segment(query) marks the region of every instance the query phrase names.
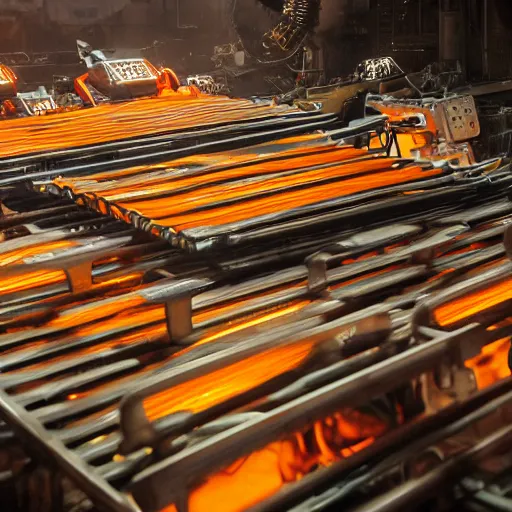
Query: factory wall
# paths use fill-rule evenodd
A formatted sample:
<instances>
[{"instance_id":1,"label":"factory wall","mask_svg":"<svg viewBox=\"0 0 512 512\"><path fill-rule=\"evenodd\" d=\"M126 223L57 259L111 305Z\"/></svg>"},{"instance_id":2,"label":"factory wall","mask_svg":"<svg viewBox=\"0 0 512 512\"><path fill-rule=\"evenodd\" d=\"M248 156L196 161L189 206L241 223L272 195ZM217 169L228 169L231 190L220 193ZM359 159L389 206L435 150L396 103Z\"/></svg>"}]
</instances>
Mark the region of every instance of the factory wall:
<instances>
[{"instance_id":1,"label":"factory wall","mask_svg":"<svg viewBox=\"0 0 512 512\"><path fill-rule=\"evenodd\" d=\"M416 71L433 62L444 60L451 66L460 60L470 80L500 79L512 76L512 2L505 0L324 0L316 41L324 53L323 58L329 78L352 72L359 61L369 57L391 55L405 71ZM106 48L124 48L131 51L154 46L153 50L146 50L158 64L163 63L185 72L208 72L212 65L211 58L214 46L235 41L237 37L231 22L232 0L26 0L0 0L0 52L73 51L75 38L84 39L94 46Z\"/></svg>"}]
</instances>

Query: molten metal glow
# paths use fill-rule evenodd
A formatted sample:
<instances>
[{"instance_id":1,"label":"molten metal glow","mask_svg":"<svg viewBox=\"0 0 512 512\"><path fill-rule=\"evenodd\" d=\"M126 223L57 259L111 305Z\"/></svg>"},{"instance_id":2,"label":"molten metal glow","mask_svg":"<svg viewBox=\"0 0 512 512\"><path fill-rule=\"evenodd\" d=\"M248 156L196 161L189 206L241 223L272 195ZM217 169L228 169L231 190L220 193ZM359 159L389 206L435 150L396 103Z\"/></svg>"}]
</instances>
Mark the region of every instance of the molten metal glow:
<instances>
[{"instance_id":1,"label":"molten metal glow","mask_svg":"<svg viewBox=\"0 0 512 512\"><path fill-rule=\"evenodd\" d=\"M10 278L2 278L0 275L0 294L16 293L29 290L34 290L41 287L64 282L66 278L64 272L59 270L53 271L40 271L32 272Z\"/></svg>"},{"instance_id":2,"label":"molten metal glow","mask_svg":"<svg viewBox=\"0 0 512 512\"><path fill-rule=\"evenodd\" d=\"M152 421L178 411L200 412L257 387L287 372L298 368L306 359L314 346L313 342L303 342L297 344L275 348L248 358L244 361L227 366L212 373L188 381L173 388L154 395L146 399L143 404L146 415Z\"/></svg>"},{"instance_id":3,"label":"molten metal glow","mask_svg":"<svg viewBox=\"0 0 512 512\"><path fill-rule=\"evenodd\" d=\"M245 201L260 193L275 190L283 190L289 187L300 184L313 184L318 180L343 176L350 176L365 173L374 169L384 170L390 165L386 160L373 159L363 162L334 166L330 168L307 172L299 175L283 176L274 178L266 177L264 181L253 183L247 183L244 179L234 184L222 184L209 187L200 192L194 191L187 193L174 195L171 203L168 198L154 199L150 202L144 201L126 203L118 202L118 206L132 209L148 217L156 219L178 214L217 202L226 201L237 198L241 198ZM172 191L177 185L171 182L173 184L165 183L162 190ZM218 177L216 173L209 179ZM240 169L236 174L240 177ZM246 175L245 168L242 175ZM160 190L157 186L155 192ZM257 172L261 174L259 167Z\"/></svg>"},{"instance_id":4,"label":"molten metal glow","mask_svg":"<svg viewBox=\"0 0 512 512\"><path fill-rule=\"evenodd\" d=\"M199 167L210 170L215 168L220 170L226 167L236 167L241 165L269 163L264 160L273 157L305 157L309 154L333 151L337 149L331 145L323 146L318 146L308 149L302 145L321 139L322 134L309 134L282 139L279 144L271 142L254 146L250 148L224 152L220 154L200 154L155 164L136 166L124 169L101 172L79 178L57 178L53 181L60 186L71 184L74 191L82 193L88 189L87 185L94 183L96 188L98 183L105 182L107 186L110 180L127 179L131 177L136 177L132 185L139 182L137 175L144 172L150 174L165 171L168 179L188 179L185 174L178 178L169 173L176 169L187 169L195 167ZM364 156L367 152L363 150L355 150L354 156ZM283 149L283 145L292 145L291 149ZM110 181L111 188L117 190L117 181L114 187ZM258 150L264 154L265 158L259 155Z\"/></svg>"},{"instance_id":5,"label":"molten metal glow","mask_svg":"<svg viewBox=\"0 0 512 512\"><path fill-rule=\"evenodd\" d=\"M273 213L280 210L289 210L331 198L345 196L374 189L408 182L420 179L426 179L440 174L439 168L426 171L418 167L411 167L400 171L390 170L322 185L312 186L306 189L286 191L280 194L267 197L243 201L234 205L224 206L220 205L214 209L192 213L186 213L158 219L158 224L173 227L179 232L184 230L207 225L217 225L240 221L251 217ZM140 214L145 214L144 210L139 209ZM165 210L159 215L166 215ZM301 180L303 176L297 179Z\"/></svg>"},{"instance_id":6,"label":"molten metal glow","mask_svg":"<svg viewBox=\"0 0 512 512\"><path fill-rule=\"evenodd\" d=\"M323 164L335 163L365 155L363 151L348 147L336 148L325 146L312 149L304 148L300 152L296 149L280 152L278 160L262 161L254 158L253 154L226 156L226 160L220 161L216 158L194 158L176 160L160 164L154 166L154 170L159 172L151 173L152 167L140 168L130 168L119 171L111 171L106 175L102 173L88 176L86 180L61 178L54 180L58 186L70 186L75 194L81 194L93 191L97 194L102 191L102 197L110 201L120 200L126 195L130 201L139 198L150 197L165 193L176 195L181 189L185 190L189 187L196 186L205 187L237 178L264 175L277 172L281 172ZM219 167L218 171L189 176L185 173L172 173L176 169L185 169L189 166L198 166ZM141 172L148 173L142 181L137 174ZM102 181L108 178L110 180L116 179L115 185L110 181ZM230 184L223 184L224 190Z\"/></svg>"},{"instance_id":7,"label":"molten metal glow","mask_svg":"<svg viewBox=\"0 0 512 512\"><path fill-rule=\"evenodd\" d=\"M256 326L275 319L280 318L289 314L297 312L309 303L309 301L302 301L288 307L277 308L273 311L269 313L259 314L249 320L246 318L238 322L230 322L230 326L208 336L202 339L198 342L194 344L194 347L214 341L224 336L235 333L247 328ZM197 318L195 315L194 320Z\"/></svg>"},{"instance_id":8,"label":"molten metal glow","mask_svg":"<svg viewBox=\"0 0 512 512\"><path fill-rule=\"evenodd\" d=\"M48 322L47 327L64 328L70 328L80 326L99 319L109 317L125 311L128 309L137 307L145 303L145 299L139 295L125 295L113 299L109 301L98 302L92 302L78 308L72 308L68 310L63 310L58 317Z\"/></svg>"},{"instance_id":9,"label":"molten metal glow","mask_svg":"<svg viewBox=\"0 0 512 512\"><path fill-rule=\"evenodd\" d=\"M17 76L15 74L12 69L5 65L1 64L0 65L0 84L4 84L8 83L12 84L16 84L17 80Z\"/></svg>"},{"instance_id":10,"label":"molten metal glow","mask_svg":"<svg viewBox=\"0 0 512 512\"><path fill-rule=\"evenodd\" d=\"M197 98L195 94L173 94L159 98L150 98L118 104L102 104L93 109L83 109L71 112L66 112L54 117L34 117L5 121L0 137L0 157L9 157L32 153L38 151L43 152L104 143L119 140L120 130L126 138L164 133L170 130L181 131L201 126L230 122L247 121L263 117L279 115L287 111L289 107L278 107L270 105L255 105L252 101L232 99L218 96L201 96ZM192 103L189 98L195 98Z\"/></svg>"},{"instance_id":11,"label":"molten metal glow","mask_svg":"<svg viewBox=\"0 0 512 512\"><path fill-rule=\"evenodd\" d=\"M474 371L478 388L482 389L510 376L511 373L508 362L509 352L511 348L510 338L504 338L484 347L478 356L466 362L466 367Z\"/></svg>"},{"instance_id":12,"label":"molten metal glow","mask_svg":"<svg viewBox=\"0 0 512 512\"><path fill-rule=\"evenodd\" d=\"M0 267L21 263L25 258L32 257L43 254L52 253L52 251L57 251L63 249L67 249L78 245L74 242L63 240L61 241L50 242L35 246L31 245L22 249L19 249L2 254L0 254Z\"/></svg>"},{"instance_id":13,"label":"molten metal glow","mask_svg":"<svg viewBox=\"0 0 512 512\"><path fill-rule=\"evenodd\" d=\"M447 327L491 308L511 299L512 299L512 278L481 291L471 292L460 298L436 308L434 315L435 321L442 327Z\"/></svg>"},{"instance_id":14,"label":"molten metal glow","mask_svg":"<svg viewBox=\"0 0 512 512\"><path fill-rule=\"evenodd\" d=\"M319 466L326 466L337 460L349 457L372 444L376 436L384 434L387 428L385 423L374 416L357 413L357 420L353 416L355 411L342 411L323 422L318 422L306 432L296 434L283 441L272 443L265 448L237 461L224 470L208 478L206 482L192 492L189 498L189 512L241 512L278 492L285 484L295 482ZM327 460L323 453L326 443L324 439L335 431L338 435L330 440L328 449L330 456ZM177 512L177 508L173 504L160 512ZM343 437L346 432L350 432L352 439Z\"/></svg>"}]
</instances>

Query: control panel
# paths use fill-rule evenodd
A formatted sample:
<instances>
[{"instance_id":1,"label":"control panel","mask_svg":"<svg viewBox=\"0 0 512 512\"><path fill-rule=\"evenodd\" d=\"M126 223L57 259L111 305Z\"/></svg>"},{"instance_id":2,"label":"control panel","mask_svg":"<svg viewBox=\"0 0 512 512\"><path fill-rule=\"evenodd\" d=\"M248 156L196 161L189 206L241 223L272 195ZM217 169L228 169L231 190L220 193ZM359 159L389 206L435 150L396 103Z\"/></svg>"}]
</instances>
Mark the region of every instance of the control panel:
<instances>
[{"instance_id":1,"label":"control panel","mask_svg":"<svg viewBox=\"0 0 512 512\"><path fill-rule=\"evenodd\" d=\"M480 134L480 127L477 112L473 96L459 96L440 100L435 102L433 107L436 124L440 130L439 135L445 138L446 142L461 142L476 137Z\"/></svg>"}]
</instances>

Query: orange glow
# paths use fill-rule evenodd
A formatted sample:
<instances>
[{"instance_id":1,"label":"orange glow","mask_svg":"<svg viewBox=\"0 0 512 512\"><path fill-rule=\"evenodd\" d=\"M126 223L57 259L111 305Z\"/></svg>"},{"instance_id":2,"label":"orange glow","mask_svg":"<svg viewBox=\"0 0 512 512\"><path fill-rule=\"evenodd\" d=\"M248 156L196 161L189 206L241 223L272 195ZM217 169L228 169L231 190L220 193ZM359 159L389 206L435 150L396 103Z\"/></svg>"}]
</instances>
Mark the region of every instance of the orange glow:
<instances>
[{"instance_id":1,"label":"orange glow","mask_svg":"<svg viewBox=\"0 0 512 512\"><path fill-rule=\"evenodd\" d=\"M271 379L297 368L307 358L313 347L313 342L303 342L297 344L271 349L263 353L252 356L243 361L228 366L207 375L180 384L169 390L165 390L146 399L143 404L147 417L151 420L158 419L178 411L186 411L199 412L250 390L267 382Z\"/></svg>"},{"instance_id":2,"label":"orange glow","mask_svg":"<svg viewBox=\"0 0 512 512\"><path fill-rule=\"evenodd\" d=\"M189 500L189 512L240 512L275 494L285 483L295 480L298 472L295 466L297 451L297 446L290 441L272 443L266 449L255 452L246 458L232 465L224 471L209 478L206 483L191 493ZM177 512L177 508L172 505L162 510L162 512Z\"/></svg>"},{"instance_id":3,"label":"orange glow","mask_svg":"<svg viewBox=\"0 0 512 512\"><path fill-rule=\"evenodd\" d=\"M306 148L305 152L294 154L289 151L289 158L231 168L194 176L174 176L164 173L153 176L149 175L142 181L138 176L136 180L128 178L132 173L132 169L126 169L127 176L119 175L114 189L109 182L102 184L97 175L92 175L85 181L61 178L54 181L60 186L70 186L76 195L86 192L94 192L97 196L101 191L101 196L108 201L114 201L126 194L130 194L133 199L128 199L132 208L137 208L137 198L151 197L161 193L172 193L173 203L193 197L197 192L179 194L179 190L196 185L204 187L211 186L200 193L209 197L212 202L217 195L226 198L223 194L229 190L229 184L216 185L219 181L268 174L323 164L337 164L341 161L349 159L362 154L361 150L355 150L351 148L326 148L321 152L317 147L313 153ZM160 165L170 170L186 166L186 162L172 161ZM372 159L369 165L378 168L388 167L389 162L384 163L377 159ZM355 164L346 164L347 168L338 166L330 169L339 168L348 174L356 170ZM315 174L329 174L329 168L319 171L313 171L304 175L314 180ZM360 172L367 171L365 167L359 166ZM169 208L169 198L163 202ZM231 166L235 163L230 161ZM284 156L285 152L279 155ZM287 178L293 180L293 177Z\"/></svg>"},{"instance_id":4,"label":"orange glow","mask_svg":"<svg viewBox=\"0 0 512 512\"><path fill-rule=\"evenodd\" d=\"M52 271L41 270L41 271L30 272L8 278L0 278L0 294L25 291L51 285L59 284L66 281L66 277L63 271L58 270ZM113 279L106 279L93 285L93 288L98 291L116 284L120 287L130 287L139 283L141 276L140 272L124 276L120 276Z\"/></svg>"},{"instance_id":5,"label":"orange glow","mask_svg":"<svg viewBox=\"0 0 512 512\"><path fill-rule=\"evenodd\" d=\"M353 163L334 166L330 168L301 173L299 178L293 175L266 179L262 183L248 184L243 180L229 186L222 184L202 190L200 194L196 191L173 196L172 201L167 198L126 203L122 201L117 204L135 211L152 218L175 215L219 201L225 201L235 198L243 198L245 202L253 195L266 191L277 190L299 184L313 183L318 180L333 177L355 175L375 169L381 170L388 168L389 162L378 159L373 159L363 163ZM165 183L164 188L170 190L176 186ZM212 174L209 179L216 178L216 174ZM240 177L240 169L236 174Z\"/></svg>"},{"instance_id":6,"label":"orange glow","mask_svg":"<svg viewBox=\"0 0 512 512\"><path fill-rule=\"evenodd\" d=\"M411 158L415 156L415 152L426 147L431 144L432 137L429 132L420 132L414 131L411 133L408 132L404 133L397 133L397 139L402 157L407 158ZM377 149L382 145L378 137L371 140L370 148Z\"/></svg>"},{"instance_id":7,"label":"orange glow","mask_svg":"<svg viewBox=\"0 0 512 512\"><path fill-rule=\"evenodd\" d=\"M163 307L159 305L156 306L148 307L133 311L125 311L121 310L120 314L112 318L108 318L90 325L81 327L77 330L77 334L83 336L90 336L104 332L111 329L119 329L136 325L140 323L150 323L165 319L165 311Z\"/></svg>"},{"instance_id":8,"label":"orange glow","mask_svg":"<svg viewBox=\"0 0 512 512\"><path fill-rule=\"evenodd\" d=\"M380 270L368 273L368 272L361 275L352 279L344 281L335 285L329 287L329 289L336 290L342 289L343 287L347 287L357 283L360 283L366 280L368 280L378 276L385 275L398 269L402 267L397 265L395 266L390 266Z\"/></svg>"},{"instance_id":9,"label":"orange glow","mask_svg":"<svg viewBox=\"0 0 512 512\"><path fill-rule=\"evenodd\" d=\"M408 105L397 103L393 104L393 103L388 104L381 102L376 102L370 101L369 105L378 110L383 114L387 115L390 122L395 123L409 119L421 114L425 116L427 130L433 134L437 134L437 129L435 121L429 108L421 106Z\"/></svg>"},{"instance_id":10,"label":"orange glow","mask_svg":"<svg viewBox=\"0 0 512 512\"><path fill-rule=\"evenodd\" d=\"M354 433L361 432L356 425L349 425L352 421L348 418L356 411L343 411L321 422L316 422L312 433L314 444L308 446L306 433L293 435L282 441L273 443L232 464L226 469L211 476L200 486L191 492L189 499L189 512L241 512L275 494L286 484L299 480L319 465L325 466L343 458L347 458L371 445L374 441L375 437L358 438L357 442L349 442L341 436L330 439L330 457L326 458L322 450L318 451L318 447L324 443L329 432L349 429ZM360 421L364 422L368 421L378 427L376 431L380 436L386 431L386 427L381 420L358 412ZM172 504L160 512L177 512L177 508ZM338 426L337 422L342 422L344 426ZM330 425L325 427L326 421Z\"/></svg>"},{"instance_id":11,"label":"orange glow","mask_svg":"<svg viewBox=\"0 0 512 512\"><path fill-rule=\"evenodd\" d=\"M300 147L297 136L223 154L204 154L147 166L137 166L116 171L103 172L83 177L68 177L56 179L54 183L61 188L68 187L80 198L79 202L127 222L133 222L133 214L146 219L145 229L158 236L162 230L181 237L185 231L240 222L258 216L281 213L325 201L370 191L433 178L443 174L444 170L412 165L398 168L398 159L371 155L367 151L347 146L338 146L324 138L315 146L318 135L300 136L309 142ZM185 172L194 167L197 171Z\"/></svg>"},{"instance_id":12,"label":"orange glow","mask_svg":"<svg viewBox=\"0 0 512 512\"><path fill-rule=\"evenodd\" d=\"M57 328L69 328L86 324L97 319L114 315L123 311L143 304L146 301L140 296L125 296L117 297L113 300L109 302L92 303L84 306L79 309L75 309L65 310L60 313L58 317L48 322L46 326Z\"/></svg>"},{"instance_id":13,"label":"orange glow","mask_svg":"<svg viewBox=\"0 0 512 512\"><path fill-rule=\"evenodd\" d=\"M176 159L161 163L137 166L124 169L101 172L85 177L76 178L68 177L55 179L54 183L60 186L70 184L75 192L84 192L93 183L95 188L102 182L110 180L127 179L134 176L136 178L130 185L135 187L139 180L136 175L143 172L150 174L155 172L170 171L177 168L187 168L197 166L206 168L210 171L218 169L219 172L227 166L233 167L252 163L259 165L270 163L268 159L274 157L305 157L310 154L331 152L337 149L331 145L309 147L300 145L321 139L322 134L316 133L281 139L279 146L274 142L261 144L245 149L227 151L220 154L200 154ZM352 149L352 157L365 155L366 151ZM187 174L180 176L168 176L168 179L175 180L188 179ZM290 144L297 146L290 149L283 149L282 146ZM265 151L266 157L262 158L256 151ZM347 148L338 148L346 151Z\"/></svg>"},{"instance_id":14,"label":"orange glow","mask_svg":"<svg viewBox=\"0 0 512 512\"><path fill-rule=\"evenodd\" d=\"M247 328L262 324L269 321L297 312L309 303L309 301L303 301L288 307L284 307L275 311L257 316L251 320L244 319L239 322L241 323L232 322L230 327L224 328L219 332L209 335L193 345L194 347L214 341L224 336L235 333ZM196 320L195 315L193 320Z\"/></svg>"},{"instance_id":15,"label":"orange glow","mask_svg":"<svg viewBox=\"0 0 512 512\"><path fill-rule=\"evenodd\" d=\"M478 388L482 389L510 376L511 372L508 363L508 357L511 346L510 338L506 338L497 341L484 347L478 356L466 362L465 366L474 372L476 379Z\"/></svg>"},{"instance_id":16,"label":"orange glow","mask_svg":"<svg viewBox=\"0 0 512 512\"><path fill-rule=\"evenodd\" d=\"M449 251L445 254L448 255L453 255L464 254L470 251L473 251L487 248L491 245L489 242L485 243L484 242L480 242L478 243L474 243L462 249L454 251Z\"/></svg>"},{"instance_id":17,"label":"orange glow","mask_svg":"<svg viewBox=\"0 0 512 512\"><path fill-rule=\"evenodd\" d=\"M0 135L0 157L12 157L31 153L38 151L42 152L103 143L119 139L120 129L126 138L163 133L171 130L182 131L193 128L199 125L207 126L227 122L248 121L264 117L280 115L290 108L263 104L258 105L248 100L231 99L226 97L197 95L189 89L185 89L182 94L175 94L157 98L147 98L121 103L101 104L93 109L84 109L61 113L57 116L45 117L31 117L4 121L3 129ZM80 94L85 94L83 88L79 88ZM91 100L86 94L83 99Z\"/></svg>"},{"instance_id":18,"label":"orange glow","mask_svg":"<svg viewBox=\"0 0 512 512\"><path fill-rule=\"evenodd\" d=\"M345 448L341 450L341 455L342 453L343 458L347 458L354 454L359 452L371 445L375 440L375 438L371 437L349 448Z\"/></svg>"},{"instance_id":19,"label":"orange glow","mask_svg":"<svg viewBox=\"0 0 512 512\"><path fill-rule=\"evenodd\" d=\"M347 409L340 412L334 413L334 415L314 424L315 439L319 450L319 461L325 466L339 460L340 456L345 458L351 456L352 454L373 442L374 438L382 435L386 432L387 428L386 424L378 418L353 409ZM351 447L339 448L348 443Z\"/></svg>"},{"instance_id":20,"label":"orange glow","mask_svg":"<svg viewBox=\"0 0 512 512\"><path fill-rule=\"evenodd\" d=\"M381 101L368 103L388 117L389 121L396 129L396 135L401 154L405 158L420 158L424 160L435 161L444 160L451 161L461 165L468 165L476 162L473 153L469 144L443 144L439 139L439 130L431 108L423 105L410 105L398 102L392 103ZM425 120L425 126L411 126L409 121L420 116ZM371 148L379 148L381 144L378 138L374 138L371 144Z\"/></svg>"},{"instance_id":21,"label":"orange glow","mask_svg":"<svg viewBox=\"0 0 512 512\"><path fill-rule=\"evenodd\" d=\"M161 324L140 328L131 333L125 334L101 343L95 344L89 347L65 355L54 357L52 359L38 363L25 367L21 370L11 372L11 374L22 373L28 373L50 366L67 361L79 361L80 358L102 353L109 356L109 351L124 349L141 342L145 338L150 339L156 336L161 336L164 340L167 330L166 325L162 322ZM79 398L80 394L69 394L68 400L75 400ZM106 330L108 326L102 325L103 329ZM32 342L29 347L34 348L34 344ZM82 333L78 332L78 336Z\"/></svg>"},{"instance_id":22,"label":"orange glow","mask_svg":"<svg viewBox=\"0 0 512 512\"><path fill-rule=\"evenodd\" d=\"M227 314L248 305L256 299L263 297L268 296L268 291L261 293L255 293L247 298L243 298L221 305L211 307L206 309L202 309L194 315L194 320L199 323L214 319ZM272 290L273 294L285 289L295 288L296 286L292 285L289 287L284 286ZM277 309L281 306L275 306Z\"/></svg>"},{"instance_id":23,"label":"orange glow","mask_svg":"<svg viewBox=\"0 0 512 512\"><path fill-rule=\"evenodd\" d=\"M342 265L347 265L366 260L379 255L378 251L372 251L355 258L349 258L342 261Z\"/></svg>"},{"instance_id":24,"label":"orange glow","mask_svg":"<svg viewBox=\"0 0 512 512\"><path fill-rule=\"evenodd\" d=\"M0 83L10 83L14 85L15 85L17 81L17 77L13 70L9 67L3 64L0 64ZM16 93L16 89L13 89L14 93L15 95Z\"/></svg>"},{"instance_id":25,"label":"orange glow","mask_svg":"<svg viewBox=\"0 0 512 512\"><path fill-rule=\"evenodd\" d=\"M274 213L279 210L296 208L334 197L341 197L373 189L407 182L420 179L425 179L441 174L440 169L424 170L419 167L410 167L405 169L396 171L392 170L354 178L325 185L320 185L301 190L294 190L273 196L249 200L230 206L223 206L205 211L159 219L158 224L165 226L173 226L178 231L206 225L218 225L242 220L255 215ZM141 214L145 214L144 210L138 209ZM161 211L161 215L166 213Z\"/></svg>"},{"instance_id":26,"label":"orange glow","mask_svg":"<svg viewBox=\"0 0 512 512\"><path fill-rule=\"evenodd\" d=\"M27 247L8 252L0 255L0 267L20 263L26 258L48 253L62 249L68 249L77 246L76 242L62 240L60 241L50 242L35 246L31 245Z\"/></svg>"},{"instance_id":27,"label":"orange glow","mask_svg":"<svg viewBox=\"0 0 512 512\"><path fill-rule=\"evenodd\" d=\"M505 282L499 283L481 291L471 292L458 299L436 308L434 315L435 321L442 327L447 327L472 316L478 313L489 309L512 298L512 279L507 279Z\"/></svg>"},{"instance_id":28,"label":"orange glow","mask_svg":"<svg viewBox=\"0 0 512 512\"><path fill-rule=\"evenodd\" d=\"M27 273L11 278L2 278L0 275L0 293L3 294L26 291L31 289L64 282L66 278L64 272L58 270L53 271L39 271Z\"/></svg>"},{"instance_id":29,"label":"orange glow","mask_svg":"<svg viewBox=\"0 0 512 512\"><path fill-rule=\"evenodd\" d=\"M85 83L89 76L88 72L74 79L75 91L84 103L86 105L96 106L96 101L87 87Z\"/></svg>"}]
</instances>

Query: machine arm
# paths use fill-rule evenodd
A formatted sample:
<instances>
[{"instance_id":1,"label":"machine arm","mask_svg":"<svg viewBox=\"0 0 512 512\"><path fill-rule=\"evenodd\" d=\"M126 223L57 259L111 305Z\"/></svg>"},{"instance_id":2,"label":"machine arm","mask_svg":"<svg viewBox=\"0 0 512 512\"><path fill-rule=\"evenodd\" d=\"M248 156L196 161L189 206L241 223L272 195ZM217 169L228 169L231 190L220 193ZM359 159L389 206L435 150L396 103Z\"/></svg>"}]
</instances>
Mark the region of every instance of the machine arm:
<instances>
[{"instance_id":1,"label":"machine arm","mask_svg":"<svg viewBox=\"0 0 512 512\"><path fill-rule=\"evenodd\" d=\"M321 0L258 0L256 1L272 11L280 13L279 17L261 37L258 53L262 55L255 55L263 61L284 60L296 54L309 34L313 33L318 24L321 5ZM247 36L239 30L240 37L244 40ZM235 8L237 4L235 0Z\"/></svg>"}]
</instances>

